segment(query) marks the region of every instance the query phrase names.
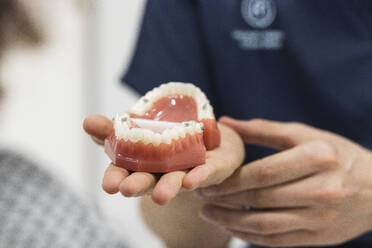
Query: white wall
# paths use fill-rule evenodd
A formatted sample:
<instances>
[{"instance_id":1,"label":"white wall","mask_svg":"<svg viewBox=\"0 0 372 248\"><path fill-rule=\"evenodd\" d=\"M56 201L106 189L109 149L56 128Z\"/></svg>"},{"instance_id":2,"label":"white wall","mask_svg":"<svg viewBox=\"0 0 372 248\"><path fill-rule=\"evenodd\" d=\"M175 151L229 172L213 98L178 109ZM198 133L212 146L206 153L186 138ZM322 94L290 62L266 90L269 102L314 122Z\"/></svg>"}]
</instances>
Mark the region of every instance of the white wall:
<instances>
[{"instance_id":1,"label":"white wall","mask_svg":"<svg viewBox=\"0 0 372 248\"><path fill-rule=\"evenodd\" d=\"M0 145L26 154L56 175L69 187L82 196L91 200L99 205L108 221L130 243L131 247L162 247L161 243L148 231L142 222L137 207L138 199L124 199L121 195L107 196L101 189L101 178L108 161L101 148L93 145L88 136L84 134L81 127L84 116L90 113L102 113L112 117L118 111L124 112L135 101L136 96L120 85L118 79L123 72L129 59L136 36L136 31L144 1L114 0L107 1L101 0L92 1L87 9L78 9L77 0L23 0L45 30L46 42L40 49L17 49L8 54L1 72L7 94L0 116Z\"/></svg>"}]
</instances>

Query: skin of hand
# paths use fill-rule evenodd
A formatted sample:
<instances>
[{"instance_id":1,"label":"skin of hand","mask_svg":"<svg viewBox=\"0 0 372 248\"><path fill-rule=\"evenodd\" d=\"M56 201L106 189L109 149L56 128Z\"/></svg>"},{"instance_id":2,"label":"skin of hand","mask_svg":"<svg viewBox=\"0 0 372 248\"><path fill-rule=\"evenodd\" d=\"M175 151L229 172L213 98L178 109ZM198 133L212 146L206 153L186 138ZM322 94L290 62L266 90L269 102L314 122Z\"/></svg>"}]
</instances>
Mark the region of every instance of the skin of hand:
<instances>
[{"instance_id":1,"label":"skin of hand","mask_svg":"<svg viewBox=\"0 0 372 248\"><path fill-rule=\"evenodd\" d=\"M347 139L335 134L298 123L285 123L262 120L240 121L222 117L221 122L237 131L243 138L246 143L270 147L281 151L273 155L249 163L238 170L229 178L219 185L201 189L198 194L207 202L200 214L206 220L217 225L233 235L250 243L272 247L316 246L340 244L372 229L372 155L371 151Z\"/></svg>"},{"instance_id":2,"label":"skin of hand","mask_svg":"<svg viewBox=\"0 0 372 248\"><path fill-rule=\"evenodd\" d=\"M205 202L191 192L184 192L164 206L161 206L153 202L150 196L142 197L140 206L142 215L145 222L150 229L163 240L167 248L197 248L201 247L216 248L226 247L231 237L231 235L225 232L218 227L200 218L199 213Z\"/></svg>"},{"instance_id":3,"label":"skin of hand","mask_svg":"<svg viewBox=\"0 0 372 248\"><path fill-rule=\"evenodd\" d=\"M211 151L207 152L206 164L194 168L188 171L178 171L162 174L154 174L142 172L136 172L132 173L122 168L117 167L112 164L108 167L104 175L102 186L105 191L110 194L114 194L120 191L124 196L129 197L139 196L151 193L153 201L160 205L165 205L172 199L176 197L182 188L186 190L193 190L199 187L204 187L220 183L232 174L242 163L244 159L244 147L242 139L235 131L223 124L219 125L221 133L221 146ZM113 129L112 121L105 117L100 115L92 115L85 118L83 126L85 131L90 135L96 143L102 145L105 138L112 133Z\"/></svg>"}]
</instances>

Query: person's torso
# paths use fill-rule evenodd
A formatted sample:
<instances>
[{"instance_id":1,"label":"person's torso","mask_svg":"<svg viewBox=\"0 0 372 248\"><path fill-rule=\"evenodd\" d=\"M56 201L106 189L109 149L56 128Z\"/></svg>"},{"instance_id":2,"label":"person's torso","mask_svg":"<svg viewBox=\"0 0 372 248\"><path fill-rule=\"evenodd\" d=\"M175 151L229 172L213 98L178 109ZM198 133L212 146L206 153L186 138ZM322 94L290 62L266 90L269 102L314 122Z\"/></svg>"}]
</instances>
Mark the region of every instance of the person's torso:
<instances>
[{"instance_id":1,"label":"person's torso","mask_svg":"<svg viewBox=\"0 0 372 248\"><path fill-rule=\"evenodd\" d=\"M202 32L211 72L217 115L228 115L241 119L262 118L280 121L293 121L305 123L343 135L372 150L372 0L315 0L311 1L287 0L283 1L263 0L216 0L214 1L197 1ZM251 146L247 151L247 160L253 160L268 154L267 150ZM371 247L372 237L366 236L360 240L359 247Z\"/></svg>"}]
</instances>

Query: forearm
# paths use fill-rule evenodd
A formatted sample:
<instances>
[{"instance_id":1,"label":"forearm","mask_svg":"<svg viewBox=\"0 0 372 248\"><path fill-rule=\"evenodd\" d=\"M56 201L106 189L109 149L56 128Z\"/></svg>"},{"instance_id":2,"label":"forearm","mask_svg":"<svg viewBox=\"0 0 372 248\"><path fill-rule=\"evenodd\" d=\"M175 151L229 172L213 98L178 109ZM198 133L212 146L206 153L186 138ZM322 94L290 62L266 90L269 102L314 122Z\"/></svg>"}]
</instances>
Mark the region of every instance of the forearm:
<instances>
[{"instance_id":1,"label":"forearm","mask_svg":"<svg viewBox=\"0 0 372 248\"><path fill-rule=\"evenodd\" d=\"M199 216L199 211L202 206L202 201L191 192L182 193L165 206L160 206L154 203L149 196L141 199L141 210L144 218L148 226L164 241L168 248L199 247L221 248L226 247L230 239L229 235L225 233L220 229L202 220Z\"/></svg>"}]
</instances>

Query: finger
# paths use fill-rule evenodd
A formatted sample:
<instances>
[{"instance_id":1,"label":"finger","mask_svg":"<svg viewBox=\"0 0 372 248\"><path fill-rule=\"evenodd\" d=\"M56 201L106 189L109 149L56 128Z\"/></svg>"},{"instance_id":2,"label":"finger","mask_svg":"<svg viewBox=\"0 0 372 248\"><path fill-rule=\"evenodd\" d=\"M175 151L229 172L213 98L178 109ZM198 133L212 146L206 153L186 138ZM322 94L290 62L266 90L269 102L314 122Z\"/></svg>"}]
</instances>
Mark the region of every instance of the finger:
<instances>
[{"instance_id":1,"label":"finger","mask_svg":"<svg viewBox=\"0 0 372 248\"><path fill-rule=\"evenodd\" d=\"M207 221L222 227L226 229L230 229L258 234L271 234L287 232L302 229L307 229L307 225L303 220L300 213L301 210L292 210L270 211L252 211L236 210L214 206L209 204L204 206L201 212L201 217Z\"/></svg>"},{"instance_id":2,"label":"finger","mask_svg":"<svg viewBox=\"0 0 372 248\"><path fill-rule=\"evenodd\" d=\"M185 171L174 171L176 172L172 172L164 174L160 179L156 185L154 189L152 194L152 198L154 202L160 205L165 205L178 194L182 186L182 182L184 177L186 173Z\"/></svg>"},{"instance_id":3,"label":"finger","mask_svg":"<svg viewBox=\"0 0 372 248\"><path fill-rule=\"evenodd\" d=\"M248 121L235 120L231 118L227 117L221 117L220 122L232 128L240 134L245 142L249 144L253 144L260 145L280 150L288 149L297 145L314 139L319 136L320 131L306 125L297 123L288 123L271 121L259 119L256 119Z\"/></svg>"},{"instance_id":4,"label":"finger","mask_svg":"<svg viewBox=\"0 0 372 248\"><path fill-rule=\"evenodd\" d=\"M120 183L119 188L120 191L124 196L129 197L139 196L144 194L152 188L155 184L157 180L156 176L154 174L143 172L135 172L129 176L124 180Z\"/></svg>"},{"instance_id":5,"label":"finger","mask_svg":"<svg viewBox=\"0 0 372 248\"><path fill-rule=\"evenodd\" d=\"M220 130L222 135L221 139L222 141L219 147L207 153L206 164L196 167L186 174L183 183L183 187L190 190L193 190L198 187L204 187L220 183L232 174L242 163L244 159L245 153L243 143L241 139L237 133L230 128L223 125L219 125ZM232 146L234 148L232 151Z\"/></svg>"},{"instance_id":6,"label":"finger","mask_svg":"<svg viewBox=\"0 0 372 248\"><path fill-rule=\"evenodd\" d=\"M189 172L185 175L183 182L183 186L185 189L192 190L196 189L197 187L208 179L209 175L214 174L212 173L216 170L209 164L203 164L205 165L198 166L194 168Z\"/></svg>"},{"instance_id":7,"label":"finger","mask_svg":"<svg viewBox=\"0 0 372 248\"><path fill-rule=\"evenodd\" d=\"M262 235L232 230L228 230L231 234L233 236L237 238L245 241L252 244L265 246L266 247L296 247L308 245L317 245L317 237L316 233L306 230L299 230L283 233L274 234L268 235Z\"/></svg>"},{"instance_id":8,"label":"finger","mask_svg":"<svg viewBox=\"0 0 372 248\"><path fill-rule=\"evenodd\" d=\"M103 146L104 144L104 140L99 139L94 136L91 136L92 140L97 144Z\"/></svg>"},{"instance_id":9,"label":"finger","mask_svg":"<svg viewBox=\"0 0 372 248\"><path fill-rule=\"evenodd\" d=\"M235 193L247 190L263 188L282 184L301 179L317 173L321 171L333 168L337 162L335 152L322 142L315 141L297 146L293 148L253 162L246 165L237 171L229 178L221 184L209 187L201 190L201 193L208 195L222 195Z\"/></svg>"},{"instance_id":10,"label":"finger","mask_svg":"<svg viewBox=\"0 0 372 248\"><path fill-rule=\"evenodd\" d=\"M95 137L99 140L103 140L113 132L113 125L112 121L105 117L101 115L90 115L84 120L83 127L86 132L90 135Z\"/></svg>"},{"instance_id":11,"label":"finger","mask_svg":"<svg viewBox=\"0 0 372 248\"><path fill-rule=\"evenodd\" d=\"M129 172L125 169L117 167L112 164L105 171L102 183L102 187L104 191L110 194L114 194L118 192L119 192L119 186L122 181L129 175Z\"/></svg>"},{"instance_id":12,"label":"finger","mask_svg":"<svg viewBox=\"0 0 372 248\"><path fill-rule=\"evenodd\" d=\"M236 207L243 206L247 206L260 209L296 208L302 208L315 205L314 201L310 197L308 192L312 192L315 191L314 182L317 182L312 178L308 178L303 180L287 184L267 188L254 190L250 190L228 195L214 197L202 196L204 200L214 204L223 206L227 205Z\"/></svg>"}]
</instances>

